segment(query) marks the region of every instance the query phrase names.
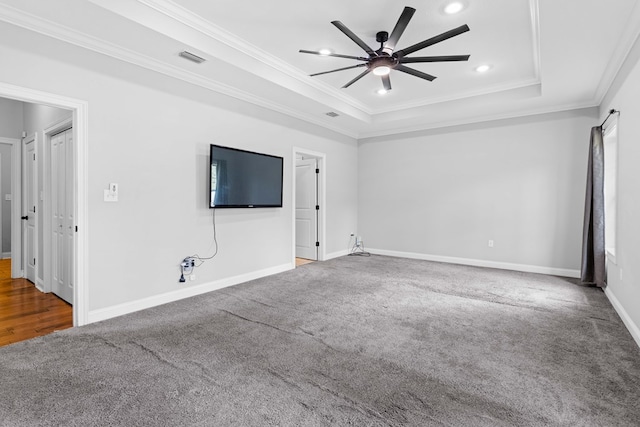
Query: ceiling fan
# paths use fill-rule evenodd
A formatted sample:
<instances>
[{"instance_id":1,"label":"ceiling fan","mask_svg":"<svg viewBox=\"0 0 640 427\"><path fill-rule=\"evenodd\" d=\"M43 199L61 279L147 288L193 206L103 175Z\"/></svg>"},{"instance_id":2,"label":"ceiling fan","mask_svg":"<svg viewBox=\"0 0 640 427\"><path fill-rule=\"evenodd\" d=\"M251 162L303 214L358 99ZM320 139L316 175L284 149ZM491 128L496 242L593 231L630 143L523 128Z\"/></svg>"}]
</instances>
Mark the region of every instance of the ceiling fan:
<instances>
[{"instance_id":1,"label":"ceiling fan","mask_svg":"<svg viewBox=\"0 0 640 427\"><path fill-rule=\"evenodd\" d=\"M362 62L356 65L312 74L309 76L314 76L352 69L366 67L366 70L344 85L342 88L347 88L371 72L375 75L381 76L385 91L391 90L391 86L389 74L391 70L397 70L432 82L437 77L406 66L405 64L418 63L460 61L467 61L471 55L430 56L422 57L406 57L412 53L461 34L470 30L466 24L403 49L396 50L397 43L410 21L416 9L409 7L405 7L390 35L385 31L381 31L376 34L376 39L380 44L380 48L375 51L338 20L330 22L367 53L369 57L362 57L308 50L299 50L300 53L312 54L357 60Z\"/></svg>"}]
</instances>

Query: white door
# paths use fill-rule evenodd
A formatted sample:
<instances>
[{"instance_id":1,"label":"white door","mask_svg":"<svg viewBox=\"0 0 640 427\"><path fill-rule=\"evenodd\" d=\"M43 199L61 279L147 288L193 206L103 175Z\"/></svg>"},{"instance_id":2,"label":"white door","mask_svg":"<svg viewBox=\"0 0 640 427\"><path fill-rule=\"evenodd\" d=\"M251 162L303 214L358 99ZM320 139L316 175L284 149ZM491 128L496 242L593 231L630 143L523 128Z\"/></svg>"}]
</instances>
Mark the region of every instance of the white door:
<instances>
[{"instance_id":1,"label":"white door","mask_svg":"<svg viewBox=\"0 0 640 427\"><path fill-rule=\"evenodd\" d=\"M73 242L75 227L73 203L73 142L72 130L70 129L51 137L51 202L52 216L51 221L52 239L51 243L52 291L67 302L73 303Z\"/></svg>"},{"instance_id":2,"label":"white door","mask_svg":"<svg viewBox=\"0 0 640 427\"><path fill-rule=\"evenodd\" d=\"M36 235L35 231L36 217L36 196L37 192L36 167L36 136L33 135L25 139L23 150L23 204L22 215L24 241L23 246L23 255L25 270L25 277L34 284L36 283Z\"/></svg>"},{"instance_id":3,"label":"white door","mask_svg":"<svg viewBox=\"0 0 640 427\"><path fill-rule=\"evenodd\" d=\"M315 158L308 160L297 160L296 165L296 193L295 197L296 205L296 257L314 260L317 260L317 230L318 210L316 209L317 203L317 162Z\"/></svg>"}]
</instances>

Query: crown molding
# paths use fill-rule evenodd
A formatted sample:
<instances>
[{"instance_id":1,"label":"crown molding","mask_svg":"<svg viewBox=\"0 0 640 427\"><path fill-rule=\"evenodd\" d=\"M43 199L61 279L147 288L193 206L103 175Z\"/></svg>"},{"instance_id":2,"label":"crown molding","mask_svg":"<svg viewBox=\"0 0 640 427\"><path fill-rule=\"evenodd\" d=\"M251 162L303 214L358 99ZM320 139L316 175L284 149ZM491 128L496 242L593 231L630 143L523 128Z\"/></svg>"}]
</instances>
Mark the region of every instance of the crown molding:
<instances>
[{"instance_id":1,"label":"crown molding","mask_svg":"<svg viewBox=\"0 0 640 427\"><path fill-rule=\"evenodd\" d=\"M532 51L534 67L534 79L540 82L541 78L541 58L540 35L539 1L540 0L530 0L529 4L530 6L531 23L532 33Z\"/></svg>"},{"instance_id":2,"label":"crown molding","mask_svg":"<svg viewBox=\"0 0 640 427\"><path fill-rule=\"evenodd\" d=\"M427 101L418 101L413 103L409 103L387 108L378 109L374 111L374 115L411 110L417 108L424 107L436 104L440 104L448 102L458 101L470 98L481 96L495 95L504 92L535 86L541 85L541 79L537 78L514 83L492 86L482 90L469 92L454 96L435 98L430 99Z\"/></svg>"},{"instance_id":3,"label":"crown molding","mask_svg":"<svg viewBox=\"0 0 640 427\"><path fill-rule=\"evenodd\" d=\"M344 102L345 96L321 82L312 79L289 65L282 65L282 61L238 39L228 32L212 24L195 14L169 1L137 0L88 0L93 4L149 30L162 34L197 51L202 56L216 58L238 68L249 71L259 78L307 98L323 104L329 108L366 124L371 122L370 112L362 109L360 105L353 106L353 99L350 103ZM293 75L286 74L277 66L286 66ZM320 85L318 90L315 85Z\"/></svg>"},{"instance_id":4,"label":"crown molding","mask_svg":"<svg viewBox=\"0 0 640 427\"><path fill-rule=\"evenodd\" d=\"M313 79L299 69L292 66L273 55L253 45L234 34L208 21L170 0L136 0L141 4L153 9L162 14L226 45L237 51L254 59L302 83L322 92L371 116L372 112L368 106L344 94L335 88L318 80ZM99 5L102 0L89 0Z\"/></svg>"},{"instance_id":5,"label":"crown molding","mask_svg":"<svg viewBox=\"0 0 640 427\"><path fill-rule=\"evenodd\" d=\"M435 104L444 103L477 96L489 95L497 93L542 84L540 70L541 70L540 37L539 0L529 0L529 8L531 23L532 48L533 74L532 78L514 83L495 85L481 90L469 92L453 96L446 96L396 105L392 107L376 109L370 114L375 115L423 107Z\"/></svg>"},{"instance_id":6,"label":"crown molding","mask_svg":"<svg viewBox=\"0 0 640 427\"><path fill-rule=\"evenodd\" d=\"M630 54L636 41L640 36L640 4L636 2L627 22L622 26L623 32L616 47L607 63L608 65L603 74L599 84L595 92L594 97L600 105L611 88L617 76L620 72L623 66L625 61Z\"/></svg>"},{"instance_id":7,"label":"crown molding","mask_svg":"<svg viewBox=\"0 0 640 427\"><path fill-rule=\"evenodd\" d=\"M321 92L364 113L370 118L375 115L395 111L400 111L440 103L453 101L468 97L489 94L540 83L539 5L537 0L529 0L529 8L531 16L532 51L534 69L534 77L516 84L495 86L487 89L461 95L447 96L397 105L389 108L373 109L325 83L311 78L300 70L284 62L278 58L242 39L236 35L214 24L171 0L136 0L136 2L160 13L166 17L210 38L215 40L246 56L255 60L303 84ZM113 0L88 0L95 4L113 11L115 10ZM343 110L344 114L350 114Z\"/></svg>"},{"instance_id":8,"label":"crown molding","mask_svg":"<svg viewBox=\"0 0 640 427\"><path fill-rule=\"evenodd\" d=\"M640 5L635 5L625 26L617 48L612 54L607 68L591 100L574 103L541 107L536 106L502 114L492 114L430 123L375 130L374 115L412 109L450 101L459 101L474 96L490 95L502 91L540 84L539 0L529 0L533 35L533 52L536 78L517 84L496 86L486 90L454 97L448 97L377 110L359 108L358 103L354 106L354 100L338 92L338 100L359 110L370 118L368 127L361 131L349 125L341 126L295 109L164 62L101 39L96 38L64 26L0 3L0 20L88 50L162 74L267 109L286 115L354 139L365 139L489 121L513 118L599 106L610 89L633 45L640 35ZM166 16L224 44L308 86L336 99L335 90L302 74L298 69L287 65L283 66L281 61L261 50L256 48L180 7L170 0L135 0L142 7L150 7ZM107 0L88 0L99 6Z\"/></svg>"},{"instance_id":9,"label":"crown molding","mask_svg":"<svg viewBox=\"0 0 640 427\"><path fill-rule=\"evenodd\" d=\"M543 107L530 108L512 112L486 115L438 122L421 125L407 126L391 129L385 129L374 131L367 131L359 133L357 138L359 142L368 139L425 131L436 129L502 120L552 113L590 108L596 108L600 105L593 101L585 101L585 102Z\"/></svg>"},{"instance_id":10,"label":"crown molding","mask_svg":"<svg viewBox=\"0 0 640 427\"><path fill-rule=\"evenodd\" d=\"M311 115L305 114L298 111L255 95L163 62L103 40L92 37L67 27L35 16L6 5L0 4L0 20L79 47L171 77L196 85L221 94L225 95L311 123L352 138L356 138L357 134L340 127L328 124Z\"/></svg>"}]
</instances>

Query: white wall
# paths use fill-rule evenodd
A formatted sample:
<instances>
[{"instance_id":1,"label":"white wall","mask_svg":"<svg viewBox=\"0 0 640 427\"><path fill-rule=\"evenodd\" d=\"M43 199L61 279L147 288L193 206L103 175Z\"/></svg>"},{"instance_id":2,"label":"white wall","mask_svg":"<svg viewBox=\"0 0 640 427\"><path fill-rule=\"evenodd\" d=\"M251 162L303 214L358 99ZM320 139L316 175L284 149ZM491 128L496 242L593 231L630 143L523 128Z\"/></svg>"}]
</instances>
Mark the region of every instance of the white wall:
<instances>
[{"instance_id":1,"label":"white wall","mask_svg":"<svg viewBox=\"0 0 640 427\"><path fill-rule=\"evenodd\" d=\"M621 112L618 119L618 193L617 244L615 262L608 262L608 286L606 292L639 345L640 345L640 197L639 189L640 177L640 128L640 100L638 96L640 92L640 42L636 41L635 45L601 106L601 122L606 116L608 111L613 108Z\"/></svg>"},{"instance_id":2,"label":"white wall","mask_svg":"<svg viewBox=\"0 0 640 427\"><path fill-rule=\"evenodd\" d=\"M12 201L4 199L6 195L11 195L12 191L12 144L0 143L0 204L2 211L1 217L2 237L0 258L5 257L10 257L11 251L11 233Z\"/></svg>"},{"instance_id":3,"label":"white wall","mask_svg":"<svg viewBox=\"0 0 640 427\"><path fill-rule=\"evenodd\" d=\"M12 163L11 165L12 155L11 144L0 144L0 156L1 160L0 171L0 204L2 212L2 239L0 251L0 256L10 254L11 250L11 229L12 201L5 200L5 195L11 193ZM23 113L22 102L3 98L0 98L0 137L19 139L22 133Z\"/></svg>"},{"instance_id":4,"label":"white wall","mask_svg":"<svg viewBox=\"0 0 640 427\"><path fill-rule=\"evenodd\" d=\"M23 113L22 102L0 97L0 137L20 139L23 128Z\"/></svg>"},{"instance_id":5,"label":"white wall","mask_svg":"<svg viewBox=\"0 0 640 427\"><path fill-rule=\"evenodd\" d=\"M449 128L399 136L367 139L360 142L359 155L359 231L367 247L374 251L419 257L560 274L576 275L580 265L582 221L584 208L584 187L586 179L587 146L590 129L597 120L597 109L579 110ZM488 240L494 240L494 248L488 247Z\"/></svg>"},{"instance_id":6,"label":"white wall","mask_svg":"<svg viewBox=\"0 0 640 427\"><path fill-rule=\"evenodd\" d=\"M1 81L87 101L89 118L88 163L88 288L90 310L94 311L173 292L192 286L276 268L292 268L292 147L296 146L327 154L327 253L344 250L344 238L356 224L356 183L357 143L353 140L282 115L126 64L5 25L0 28ZM217 257L196 270L197 281L178 284L180 262L185 256L210 254L212 247L212 211L207 208L208 150L210 142L283 156L285 162L284 209L217 210L216 218L220 249ZM112 182L119 183L120 194L118 203L103 202L103 190Z\"/></svg>"}]
</instances>

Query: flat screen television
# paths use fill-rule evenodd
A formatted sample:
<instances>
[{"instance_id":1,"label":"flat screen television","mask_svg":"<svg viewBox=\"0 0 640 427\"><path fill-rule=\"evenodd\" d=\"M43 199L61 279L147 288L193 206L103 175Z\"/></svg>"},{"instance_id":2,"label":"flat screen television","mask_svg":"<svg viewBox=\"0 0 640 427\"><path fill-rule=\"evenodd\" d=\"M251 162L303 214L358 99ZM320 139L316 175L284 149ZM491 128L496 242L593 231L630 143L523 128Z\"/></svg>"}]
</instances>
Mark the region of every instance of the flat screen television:
<instances>
[{"instance_id":1,"label":"flat screen television","mask_svg":"<svg viewBox=\"0 0 640 427\"><path fill-rule=\"evenodd\" d=\"M261 208L282 207L283 177L283 158L275 156L210 144L210 175L209 208Z\"/></svg>"}]
</instances>

